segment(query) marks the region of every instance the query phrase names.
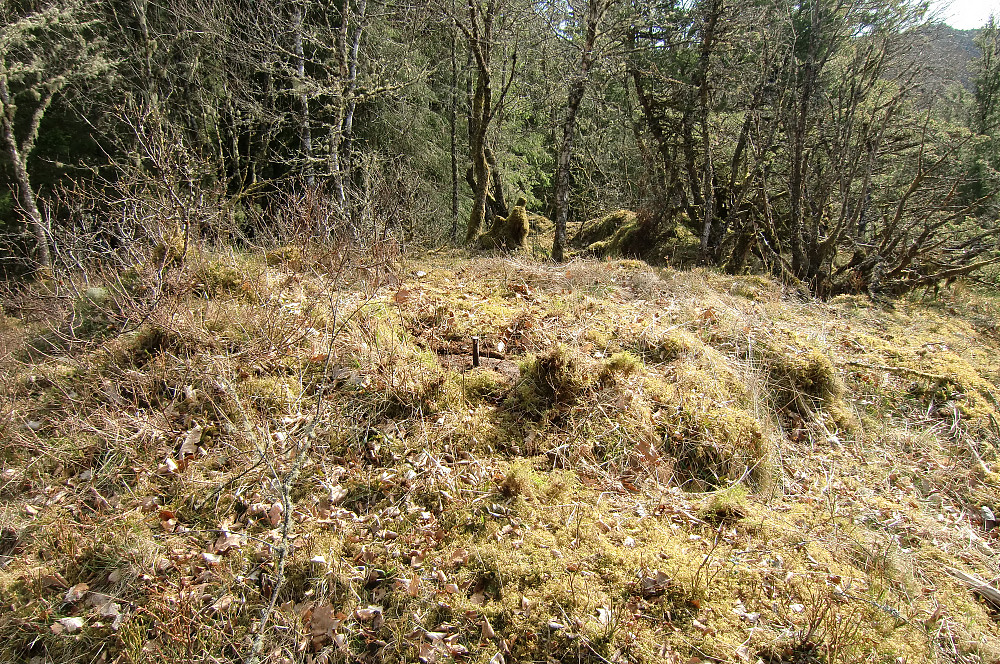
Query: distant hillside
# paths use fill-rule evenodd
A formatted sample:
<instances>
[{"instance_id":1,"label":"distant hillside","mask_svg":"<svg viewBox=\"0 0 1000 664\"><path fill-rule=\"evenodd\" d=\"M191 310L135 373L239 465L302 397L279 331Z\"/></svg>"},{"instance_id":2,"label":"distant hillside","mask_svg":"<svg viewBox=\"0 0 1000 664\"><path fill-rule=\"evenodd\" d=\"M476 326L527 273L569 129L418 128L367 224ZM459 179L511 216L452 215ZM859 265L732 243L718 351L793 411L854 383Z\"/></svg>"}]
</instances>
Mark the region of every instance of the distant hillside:
<instances>
[{"instance_id":1,"label":"distant hillside","mask_svg":"<svg viewBox=\"0 0 1000 664\"><path fill-rule=\"evenodd\" d=\"M942 23L937 23L922 27L920 31L923 42L916 50L917 55L929 69L924 82L930 92L939 93L957 83L967 90L972 90L972 61L979 56L979 50L974 40L978 30L959 30Z\"/></svg>"}]
</instances>

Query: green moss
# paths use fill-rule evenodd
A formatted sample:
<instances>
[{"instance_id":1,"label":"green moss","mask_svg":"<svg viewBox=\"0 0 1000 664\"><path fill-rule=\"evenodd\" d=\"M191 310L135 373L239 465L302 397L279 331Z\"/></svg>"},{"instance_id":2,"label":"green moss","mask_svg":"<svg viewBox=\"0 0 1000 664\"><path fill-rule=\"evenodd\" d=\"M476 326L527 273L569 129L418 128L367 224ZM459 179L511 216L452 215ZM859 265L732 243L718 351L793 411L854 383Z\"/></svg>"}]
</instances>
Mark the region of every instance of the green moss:
<instances>
[{"instance_id":1,"label":"green moss","mask_svg":"<svg viewBox=\"0 0 1000 664\"><path fill-rule=\"evenodd\" d=\"M976 428L985 429L989 428L991 416L1000 421L1000 417L995 400L1000 391L980 374L967 360L951 351L924 346L917 353L916 366L923 372L940 378L921 378L915 383L911 392L927 404L954 404L961 416Z\"/></svg>"},{"instance_id":2,"label":"green moss","mask_svg":"<svg viewBox=\"0 0 1000 664\"><path fill-rule=\"evenodd\" d=\"M265 261L267 265L273 267L282 266L286 266L291 269L296 270L301 268L303 255L302 249L294 245L288 245L265 252Z\"/></svg>"},{"instance_id":3,"label":"green moss","mask_svg":"<svg viewBox=\"0 0 1000 664\"><path fill-rule=\"evenodd\" d=\"M669 362L685 356L696 356L705 348L705 344L695 335L685 330L675 329L658 335L650 336L643 335L635 342L635 348L645 360L653 362Z\"/></svg>"},{"instance_id":4,"label":"green moss","mask_svg":"<svg viewBox=\"0 0 1000 664\"><path fill-rule=\"evenodd\" d=\"M745 487L741 484L734 484L728 487L712 492L703 503L699 510L699 516L706 521L713 524L732 524L746 517L748 513L747 505L748 497Z\"/></svg>"},{"instance_id":5,"label":"green moss","mask_svg":"<svg viewBox=\"0 0 1000 664\"><path fill-rule=\"evenodd\" d=\"M510 383L503 375L496 371L482 368L477 368L465 373L462 387L466 398L473 403L487 401L491 402L502 400L510 388Z\"/></svg>"},{"instance_id":6,"label":"green moss","mask_svg":"<svg viewBox=\"0 0 1000 664\"><path fill-rule=\"evenodd\" d=\"M675 471L682 485L689 489L699 490L745 481L760 490L767 490L773 481L773 441L762 424L752 414L737 408L703 404L696 406L680 406L662 424L665 448L676 460Z\"/></svg>"},{"instance_id":7,"label":"green moss","mask_svg":"<svg viewBox=\"0 0 1000 664\"><path fill-rule=\"evenodd\" d=\"M246 280L243 274L234 267L218 259L199 261L195 271L196 284L194 289L196 293L216 297L223 294L234 295L242 295L249 291L244 287Z\"/></svg>"},{"instance_id":8,"label":"green moss","mask_svg":"<svg viewBox=\"0 0 1000 664\"><path fill-rule=\"evenodd\" d=\"M280 377L267 376L249 378L243 381L237 388L247 402L247 406L269 417L291 413L302 394L301 384L295 379L288 377Z\"/></svg>"},{"instance_id":9,"label":"green moss","mask_svg":"<svg viewBox=\"0 0 1000 664\"><path fill-rule=\"evenodd\" d=\"M581 242L588 252L600 257L643 256L648 248L648 228L640 223L636 214L628 210L619 210L599 219L585 222L581 238Z\"/></svg>"},{"instance_id":10,"label":"green moss","mask_svg":"<svg viewBox=\"0 0 1000 664\"><path fill-rule=\"evenodd\" d=\"M780 410L789 410L807 418L819 411L826 411L838 426L851 431L858 425L855 418L845 401L845 386L829 355L801 335L779 331L773 337L762 339L753 345L753 349L769 376L769 385L774 396L775 404Z\"/></svg>"},{"instance_id":11,"label":"green moss","mask_svg":"<svg viewBox=\"0 0 1000 664\"><path fill-rule=\"evenodd\" d=\"M644 369L643 363L640 359L628 352L620 352L614 354L604 362L599 373L599 377L602 382L609 382L619 378L627 378L641 373Z\"/></svg>"},{"instance_id":12,"label":"green moss","mask_svg":"<svg viewBox=\"0 0 1000 664\"><path fill-rule=\"evenodd\" d=\"M186 240L182 233L177 232L168 234L161 237L151 250L150 259L154 267L158 268L171 267L178 267L182 264L185 257L186 247Z\"/></svg>"}]
</instances>

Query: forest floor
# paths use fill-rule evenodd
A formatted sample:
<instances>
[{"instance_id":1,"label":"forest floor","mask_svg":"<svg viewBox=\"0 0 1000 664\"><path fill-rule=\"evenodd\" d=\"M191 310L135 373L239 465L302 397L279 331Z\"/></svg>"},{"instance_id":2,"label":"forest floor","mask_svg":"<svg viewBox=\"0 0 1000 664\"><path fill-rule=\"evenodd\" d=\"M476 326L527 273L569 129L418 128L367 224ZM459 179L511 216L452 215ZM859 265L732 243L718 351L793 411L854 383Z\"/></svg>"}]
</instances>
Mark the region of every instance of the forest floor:
<instances>
[{"instance_id":1,"label":"forest floor","mask_svg":"<svg viewBox=\"0 0 1000 664\"><path fill-rule=\"evenodd\" d=\"M521 258L474 257L448 250L383 261L331 251L290 248L252 256L231 252L190 252L183 265L38 284L4 299L0 347L0 662L309 662L356 661L764 663L859 662L1000 662L1000 333L1000 297L956 284L934 299L912 298L877 304L858 296L820 302L765 278L650 267L640 262L575 260L562 267ZM471 367L473 335L480 340L481 367Z\"/></svg>"}]
</instances>

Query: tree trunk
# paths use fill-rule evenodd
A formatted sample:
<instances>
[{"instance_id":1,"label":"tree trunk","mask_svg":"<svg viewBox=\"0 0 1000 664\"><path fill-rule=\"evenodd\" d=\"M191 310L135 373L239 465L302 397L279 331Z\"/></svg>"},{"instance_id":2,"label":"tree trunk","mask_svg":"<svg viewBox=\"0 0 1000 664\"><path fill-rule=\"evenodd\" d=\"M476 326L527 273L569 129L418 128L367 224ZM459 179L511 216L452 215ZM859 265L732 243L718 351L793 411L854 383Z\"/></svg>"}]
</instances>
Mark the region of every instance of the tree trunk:
<instances>
[{"instance_id":1,"label":"tree trunk","mask_svg":"<svg viewBox=\"0 0 1000 664\"><path fill-rule=\"evenodd\" d=\"M490 173L486 153L486 125L484 114L488 112L486 101L488 84L484 80L484 73L480 70L476 86L476 90L473 97L472 118L474 125L470 130L470 148L472 164L473 205L467 227L466 238L467 243L474 241L481 231L486 217L488 195L490 183Z\"/></svg>"},{"instance_id":2,"label":"tree trunk","mask_svg":"<svg viewBox=\"0 0 1000 664\"><path fill-rule=\"evenodd\" d=\"M8 157L13 169L14 180L18 191L18 197L22 211L27 218L27 223L35 239L39 265L45 268L52 268L52 259L48 241L48 233L38 206L31 184L27 166L27 153L19 148L14 126L14 112L7 84L6 71L0 71L0 128ZM39 120L51 98L52 91L36 112ZM34 146L34 136L29 134L27 146ZM32 122L31 130L37 135L37 122Z\"/></svg>"},{"instance_id":3,"label":"tree trunk","mask_svg":"<svg viewBox=\"0 0 1000 664\"><path fill-rule=\"evenodd\" d=\"M457 241L458 231L459 202L457 123L457 99L458 95L457 88L458 82L457 49L455 29L453 26L450 45L451 75L449 124L450 132L451 184L451 205L452 223L450 235L453 242ZM455 2L452 0L452 12L455 12Z\"/></svg>"},{"instance_id":4,"label":"tree trunk","mask_svg":"<svg viewBox=\"0 0 1000 664\"><path fill-rule=\"evenodd\" d=\"M302 170L305 182L308 187L312 188L315 182L312 159L312 141L310 120L309 97L304 85L306 81L304 48L303 43L303 19L301 7L296 6L293 11L294 48L296 60L297 83L300 87L299 102L301 107L300 130L300 137L301 149L304 161Z\"/></svg>"},{"instance_id":5,"label":"tree trunk","mask_svg":"<svg viewBox=\"0 0 1000 664\"><path fill-rule=\"evenodd\" d=\"M583 98L593 60L598 28L602 15L608 5L604 0L588 0L586 34L585 41L581 55L578 76L570 85L566 114L563 126L563 136L557 160L555 195L555 234L552 250L552 257L557 263L565 260L566 230L569 214L570 180L570 169L573 153L576 118L578 110Z\"/></svg>"},{"instance_id":6,"label":"tree trunk","mask_svg":"<svg viewBox=\"0 0 1000 664\"><path fill-rule=\"evenodd\" d=\"M342 159L346 173L350 178L353 165L353 122L357 101L357 72L359 56L359 50L367 20L367 0L359 0L355 15L357 23L351 38L351 45L348 53L346 87L346 110L344 118L342 148L343 152Z\"/></svg>"},{"instance_id":7,"label":"tree trunk","mask_svg":"<svg viewBox=\"0 0 1000 664\"><path fill-rule=\"evenodd\" d=\"M569 214L570 180L570 169L573 147L575 128L576 115L583 96L585 83L581 80L575 82L571 87L568 99L568 104L563 129L563 138L558 156L556 177L555 198L555 233L552 249L552 259L557 262L565 262L565 248L567 244L566 230Z\"/></svg>"}]
</instances>

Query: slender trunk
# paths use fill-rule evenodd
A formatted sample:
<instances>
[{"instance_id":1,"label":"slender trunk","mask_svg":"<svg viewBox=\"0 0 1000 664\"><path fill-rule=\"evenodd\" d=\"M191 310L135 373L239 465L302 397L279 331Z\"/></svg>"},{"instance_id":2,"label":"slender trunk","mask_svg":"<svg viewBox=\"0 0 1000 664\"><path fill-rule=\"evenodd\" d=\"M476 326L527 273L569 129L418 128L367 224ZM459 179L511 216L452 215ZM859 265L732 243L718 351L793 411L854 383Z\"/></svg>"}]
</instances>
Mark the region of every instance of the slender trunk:
<instances>
[{"instance_id":1,"label":"slender trunk","mask_svg":"<svg viewBox=\"0 0 1000 664\"><path fill-rule=\"evenodd\" d=\"M345 119L347 115L347 105L348 51L348 25L350 21L350 0L342 0L340 7L340 25L336 40L336 51L339 68L340 92L335 103L333 120L329 127L328 169L333 187L334 198L342 217L346 212L346 202L345 165L342 158Z\"/></svg>"},{"instance_id":2,"label":"slender trunk","mask_svg":"<svg viewBox=\"0 0 1000 664\"><path fill-rule=\"evenodd\" d=\"M555 199L555 234L552 250L552 258L557 262L563 262L565 258L566 238L566 227L569 215L570 177L570 169L573 153L576 118L587 85L589 72L593 63L598 27L603 13L609 5L603 0L588 0L586 36L581 55L578 75L570 87L566 115L563 125L563 136L557 160Z\"/></svg>"},{"instance_id":3,"label":"slender trunk","mask_svg":"<svg viewBox=\"0 0 1000 664\"><path fill-rule=\"evenodd\" d=\"M563 138L558 156L556 178L555 201L556 208L555 219L555 236L553 242L552 257L555 262L563 262L565 258L565 248L567 244L566 229L569 215L570 171L574 139L576 115L584 92L584 80L573 83L570 91L566 116L563 127Z\"/></svg>"},{"instance_id":4,"label":"slender trunk","mask_svg":"<svg viewBox=\"0 0 1000 664\"><path fill-rule=\"evenodd\" d=\"M458 95L457 88L458 83L457 50L455 28L453 27L451 37L450 49L451 69L450 106L449 121L450 131L451 183L452 192L451 209L452 219L451 238L454 243L457 239L458 233L459 201L457 123L457 99ZM455 2L452 0L452 12L455 12Z\"/></svg>"},{"instance_id":5,"label":"slender trunk","mask_svg":"<svg viewBox=\"0 0 1000 664\"><path fill-rule=\"evenodd\" d=\"M312 159L312 138L311 134L309 100L308 94L305 88L306 83L305 62L303 39L303 19L301 7L295 6L293 13L294 47L296 62L297 83L300 87L299 102L301 107L300 136L301 149L303 157L303 173L306 185L311 189L315 182Z\"/></svg>"},{"instance_id":6,"label":"slender trunk","mask_svg":"<svg viewBox=\"0 0 1000 664\"><path fill-rule=\"evenodd\" d=\"M52 261L48 240L48 233L31 186L28 172L25 164L23 163L8 123L4 122L3 132L4 140L7 145L9 160L13 167L15 181L17 185L19 202L25 215L36 243L39 264L43 267L51 267Z\"/></svg>"},{"instance_id":7,"label":"slender trunk","mask_svg":"<svg viewBox=\"0 0 1000 664\"><path fill-rule=\"evenodd\" d=\"M818 57L820 22L818 5L814 4L810 10L810 27L806 57L802 67L799 97L795 101L794 129L792 138L791 171L789 180L792 271L799 279L808 278L809 261L807 257L803 205L806 150L805 145L808 126L809 109L818 72Z\"/></svg>"},{"instance_id":8,"label":"slender trunk","mask_svg":"<svg viewBox=\"0 0 1000 664\"><path fill-rule=\"evenodd\" d=\"M704 161L704 171L702 182L704 204L703 208L702 231L700 242L700 252L703 261L714 258L715 248L710 246L715 218L715 179L709 126L710 67L712 50L714 46L717 25L723 9L723 0L716 0L709 9L709 13L704 30L699 61L699 121Z\"/></svg>"},{"instance_id":9,"label":"slender trunk","mask_svg":"<svg viewBox=\"0 0 1000 664\"><path fill-rule=\"evenodd\" d=\"M357 100L357 73L359 57L359 50L366 24L367 12L367 0L359 0L355 15L357 22L352 35L351 44L348 54L346 89L346 110L344 119L342 147L344 168L349 178L353 166L352 162L353 148L353 122Z\"/></svg>"},{"instance_id":10,"label":"slender trunk","mask_svg":"<svg viewBox=\"0 0 1000 664\"><path fill-rule=\"evenodd\" d=\"M479 234L482 229L486 216L488 193L490 184L489 167L486 155L486 125L484 121L486 86L481 72L473 99L472 116L475 122L474 129L470 131L470 147L472 164L473 206L467 228L466 237L466 242L472 242Z\"/></svg>"},{"instance_id":11,"label":"slender trunk","mask_svg":"<svg viewBox=\"0 0 1000 664\"><path fill-rule=\"evenodd\" d=\"M502 178L500 170L497 165L495 155L489 147L485 147L485 154L490 176L490 182L487 194L487 219L492 220L493 217L498 216L506 218L509 213L509 207L506 201Z\"/></svg>"},{"instance_id":12,"label":"slender trunk","mask_svg":"<svg viewBox=\"0 0 1000 664\"><path fill-rule=\"evenodd\" d=\"M17 186L19 203L27 219L27 223L35 239L39 265L45 268L51 268L52 260L48 240L48 232L39 209L31 184L27 166L28 153L19 149L14 127L14 109L11 102L5 71L0 71L0 128L8 157L13 169L14 181ZM26 142L29 149L35 144L31 135ZM32 122L32 129L37 132L37 122Z\"/></svg>"}]
</instances>

